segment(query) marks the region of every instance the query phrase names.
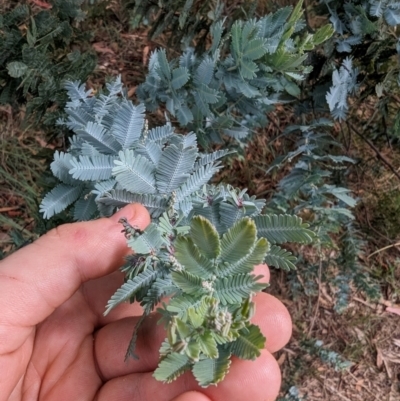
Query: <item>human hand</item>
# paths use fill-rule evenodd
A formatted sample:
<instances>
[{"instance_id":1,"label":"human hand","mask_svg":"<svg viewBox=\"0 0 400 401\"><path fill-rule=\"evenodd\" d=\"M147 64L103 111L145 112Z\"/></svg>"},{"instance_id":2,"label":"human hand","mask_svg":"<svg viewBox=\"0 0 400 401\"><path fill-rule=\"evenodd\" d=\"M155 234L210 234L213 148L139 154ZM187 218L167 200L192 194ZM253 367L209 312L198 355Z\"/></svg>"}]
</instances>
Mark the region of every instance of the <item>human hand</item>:
<instances>
[{"instance_id":1,"label":"human hand","mask_svg":"<svg viewBox=\"0 0 400 401\"><path fill-rule=\"evenodd\" d=\"M281 378L277 363L271 354L285 345L291 336L291 322L289 314L281 302L268 294L260 293L255 296L256 310L253 322L259 326L267 338L266 349L256 361L234 359L228 374L219 386L201 389L189 372L170 384L163 384L151 377L158 363L159 348L166 335L161 325L156 325L157 315L150 315L140 329L136 352L140 359L124 362L124 356L136 321L141 313L140 305L121 304L107 316L103 316L104 308L109 298L123 282L123 274L117 271L128 251L118 220L125 216L131 224L143 229L149 224L150 219L145 207L135 204L126 207L111 218L59 226L32 244L13 254L0 263L0 401L76 401L85 400L108 401L112 400L165 401L241 401L246 398L256 401L273 401L278 394ZM256 266L257 273L269 277L267 266Z\"/></svg>"}]
</instances>

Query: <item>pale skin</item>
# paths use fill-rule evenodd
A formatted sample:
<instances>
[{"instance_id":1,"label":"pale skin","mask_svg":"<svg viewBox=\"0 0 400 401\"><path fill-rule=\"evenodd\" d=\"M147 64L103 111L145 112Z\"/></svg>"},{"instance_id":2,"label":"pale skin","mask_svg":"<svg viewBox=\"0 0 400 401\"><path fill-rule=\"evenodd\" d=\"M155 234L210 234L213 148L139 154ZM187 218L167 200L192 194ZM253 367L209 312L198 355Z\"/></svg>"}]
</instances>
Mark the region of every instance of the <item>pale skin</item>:
<instances>
[{"instance_id":1,"label":"pale skin","mask_svg":"<svg viewBox=\"0 0 400 401\"><path fill-rule=\"evenodd\" d=\"M253 322L259 325L267 339L266 348L256 361L233 360L230 371L221 384L204 389L198 387L191 374L187 373L171 384L163 384L153 379L152 374L157 365L159 347L165 336L162 326L156 325L158 318L156 314L149 317L140 331L137 350L139 360L124 361L125 351L140 311L137 305L122 304L104 318L103 313L108 299L123 282L123 275L118 271L128 250L118 219L125 216L131 224L143 229L149 224L150 218L145 208L139 205L129 205L110 218L89 222L64 225L48 233L35 242L8 257L0 263L0 401L112 401L242 401L246 399L254 401L274 401L278 395L281 379L279 367L272 354L284 346L291 336L291 320L288 312L280 301L268 294L260 293L255 297L256 311ZM255 271L269 279L268 267L261 265Z\"/></svg>"}]
</instances>

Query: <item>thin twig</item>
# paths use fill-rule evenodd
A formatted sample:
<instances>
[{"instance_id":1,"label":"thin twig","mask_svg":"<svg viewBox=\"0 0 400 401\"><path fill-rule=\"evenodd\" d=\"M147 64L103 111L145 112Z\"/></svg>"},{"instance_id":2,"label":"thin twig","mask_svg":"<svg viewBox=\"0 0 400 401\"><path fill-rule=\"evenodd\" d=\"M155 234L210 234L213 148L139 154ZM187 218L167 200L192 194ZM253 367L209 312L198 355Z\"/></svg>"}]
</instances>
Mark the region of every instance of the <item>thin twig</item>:
<instances>
[{"instance_id":1,"label":"thin twig","mask_svg":"<svg viewBox=\"0 0 400 401\"><path fill-rule=\"evenodd\" d=\"M12 211L20 209L20 206L15 206L13 207L4 207L0 208L0 213Z\"/></svg>"},{"instance_id":2,"label":"thin twig","mask_svg":"<svg viewBox=\"0 0 400 401\"><path fill-rule=\"evenodd\" d=\"M337 396L343 400L346 401L351 401L351 400L342 394L336 389L332 386L328 384L326 380L323 382L323 386L328 389L331 393Z\"/></svg>"},{"instance_id":3,"label":"thin twig","mask_svg":"<svg viewBox=\"0 0 400 401\"><path fill-rule=\"evenodd\" d=\"M312 319L308 333L308 336L310 336L312 332L318 314L320 302L321 294L321 282L322 268L322 264L321 253L319 256L319 261L318 280L318 296L314 314L312 318Z\"/></svg>"},{"instance_id":4,"label":"thin twig","mask_svg":"<svg viewBox=\"0 0 400 401\"><path fill-rule=\"evenodd\" d=\"M357 297L355 297L351 298L355 301L360 303L374 310L376 310L376 305L373 305Z\"/></svg>"},{"instance_id":5,"label":"thin twig","mask_svg":"<svg viewBox=\"0 0 400 401\"><path fill-rule=\"evenodd\" d=\"M307 29L310 33L314 33L315 32L312 28L309 22L310 21L308 11L308 7L307 0L305 0L304 3L304 9L303 7L304 12L304 16L306 21Z\"/></svg>"},{"instance_id":6,"label":"thin twig","mask_svg":"<svg viewBox=\"0 0 400 401\"><path fill-rule=\"evenodd\" d=\"M400 246L400 242L397 242L399 243L389 245L377 250L370 254L367 258L368 259L374 255L381 252L394 247Z\"/></svg>"},{"instance_id":7,"label":"thin twig","mask_svg":"<svg viewBox=\"0 0 400 401\"><path fill-rule=\"evenodd\" d=\"M375 145L367 138L358 131L353 125L349 124L349 125L353 131L355 133L363 140L373 149L376 154L377 157L395 174L398 179L400 180L400 175L399 173L389 161L383 156Z\"/></svg>"}]
</instances>

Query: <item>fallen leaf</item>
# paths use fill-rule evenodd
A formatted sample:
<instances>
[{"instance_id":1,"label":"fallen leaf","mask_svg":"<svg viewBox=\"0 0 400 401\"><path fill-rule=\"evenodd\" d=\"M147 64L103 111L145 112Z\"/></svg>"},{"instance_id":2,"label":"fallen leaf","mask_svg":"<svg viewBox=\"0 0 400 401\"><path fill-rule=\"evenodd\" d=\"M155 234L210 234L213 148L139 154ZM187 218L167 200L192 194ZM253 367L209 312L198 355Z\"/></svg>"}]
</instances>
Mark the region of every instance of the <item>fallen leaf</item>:
<instances>
[{"instance_id":1,"label":"fallen leaf","mask_svg":"<svg viewBox=\"0 0 400 401\"><path fill-rule=\"evenodd\" d=\"M145 46L143 50L142 61L144 66L147 65L148 61L148 56L150 48L149 46Z\"/></svg>"},{"instance_id":2,"label":"fallen leaf","mask_svg":"<svg viewBox=\"0 0 400 401\"><path fill-rule=\"evenodd\" d=\"M128 98L131 98L134 94L136 92L136 88L138 87L135 86L131 88L128 90Z\"/></svg>"},{"instance_id":3,"label":"fallen leaf","mask_svg":"<svg viewBox=\"0 0 400 401\"><path fill-rule=\"evenodd\" d=\"M31 0L31 2L39 7L46 9L51 9L52 7L52 5L43 1L37 0Z\"/></svg>"},{"instance_id":4,"label":"fallen leaf","mask_svg":"<svg viewBox=\"0 0 400 401\"><path fill-rule=\"evenodd\" d=\"M278 365L281 366L282 366L286 359L286 353L282 353L278 360L277 361Z\"/></svg>"},{"instance_id":5,"label":"fallen leaf","mask_svg":"<svg viewBox=\"0 0 400 401\"><path fill-rule=\"evenodd\" d=\"M115 55L114 51L108 47L105 46L104 42L95 42L97 43L93 43L92 46L96 52L102 53L105 54L110 54Z\"/></svg>"},{"instance_id":6,"label":"fallen leaf","mask_svg":"<svg viewBox=\"0 0 400 401\"><path fill-rule=\"evenodd\" d=\"M387 307L386 309L386 313L387 312L399 315L400 317L400 308L396 307Z\"/></svg>"},{"instance_id":7,"label":"fallen leaf","mask_svg":"<svg viewBox=\"0 0 400 401\"><path fill-rule=\"evenodd\" d=\"M380 369L381 369L383 365L383 357L382 352L378 347L377 349L377 359L376 364L379 370Z\"/></svg>"}]
</instances>

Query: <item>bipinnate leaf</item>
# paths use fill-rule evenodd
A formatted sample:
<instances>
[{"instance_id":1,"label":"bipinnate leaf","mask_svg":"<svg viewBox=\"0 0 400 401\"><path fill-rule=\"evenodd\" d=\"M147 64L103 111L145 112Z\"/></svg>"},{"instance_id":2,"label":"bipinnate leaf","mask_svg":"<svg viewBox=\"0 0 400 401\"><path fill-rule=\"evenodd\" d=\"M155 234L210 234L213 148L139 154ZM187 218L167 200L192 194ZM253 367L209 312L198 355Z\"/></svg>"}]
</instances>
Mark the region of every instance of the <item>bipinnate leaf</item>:
<instances>
[{"instance_id":1,"label":"bipinnate leaf","mask_svg":"<svg viewBox=\"0 0 400 401\"><path fill-rule=\"evenodd\" d=\"M28 70L28 66L24 63L19 61L15 61L7 64L7 67L8 73L11 77L15 78L19 78L23 76L27 71Z\"/></svg>"},{"instance_id":2,"label":"bipinnate leaf","mask_svg":"<svg viewBox=\"0 0 400 401\"><path fill-rule=\"evenodd\" d=\"M161 157L162 153L161 146L155 142L154 142L149 141L144 144L140 144L140 142L135 148L135 153L141 155L145 157L152 163L156 166L157 166Z\"/></svg>"},{"instance_id":3,"label":"bipinnate leaf","mask_svg":"<svg viewBox=\"0 0 400 401\"><path fill-rule=\"evenodd\" d=\"M163 296L164 297L170 295L178 290L176 286L172 282L170 278L157 277L157 278L151 285L146 294L141 301L141 305L145 311L152 311L155 307L161 300Z\"/></svg>"},{"instance_id":4,"label":"bipinnate leaf","mask_svg":"<svg viewBox=\"0 0 400 401\"><path fill-rule=\"evenodd\" d=\"M156 51L156 53L158 64L158 71L164 80L169 81L171 78L171 71L167 58L165 49L161 49L161 50Z\"/></svg>"},{"instance_id":5,"label":"bipinnate leaf","mask_svg":"<svg viewBox=\"0 0 400 401\"><path fill-rule=\"evenodd\" d=\"M189 358L186 354L172 353L162 359L157 369L155 370L153 375L157 380L169 383L173 381L183 373L191 368L191 363Z\"/></svg>"},{"instance_id":6,"label":"bipinnate leaf","mask_svg":"<svg viewBox=\"0 0 400 401\"><path fill-rule=\"evenodd\" d=\"M180 67L175 69L172 71L172 76L171 85L173 89L177 90L181 88L187 83L190 78L190 75L188 69L184 67Z\"/></svg>"},{"instance_id":7,"label":"bipinnate leaf","mask_svg":"<svg viewBox=\"0 0 400 401\"><path fill-rule=\"evenodd\" d=\"M276 245L273 245L265 257L264 261L270 266L274 266L276 268L280 268L287 271L293 269L294 271L297 267L293 264L297 259L292 253Z\"/></svg>"},{"instance_id":8,"label":"bipinnate leaf","mask_svg":"<svg viewBox=\"0 0 400 401\"><path fill-rule=\"evenodd\" d=\"M383 7L386 2L386 0L374 0L371 5L370 8L370 15L377 17L381 17L383 13Z\"/></svg>"},{"instance_id":9,"label":"bipinnate leaf","mask_svg":"<svg viewBox=\"0 0 400 401\"><path fill-rule=\"evenodd\" d=\"M155 169L153 164L144 157L140 155L135 155L134 150L127 149L127 150L119 152L119 160L115 160L113 164L117 165L112 169L112 173L115 177L117 181L122 187L128 191L136 193L152 193L156 192L154 172Z\"/></svg>"},{"instance_id":10,"label":"bipinnate leaf","mask_svg":"<svg viewBox=\"0 0 400 401\"><path fill-rule=\"evenodd\" d=\"M236 356L241 359L253 360L260 356L260 350L264 349L265 345L266 339L261 332L259 327L253 324L239 331L239 337L235 341L231 343L230 347L230 351Z\"/></svg>"},{"instance_id":11,"label":"bipinnate leaf","mask_svg":"<svg viewBox=\"0 0 400 401\"><path fill-rule=\"evenodd\" d=\"M241 59L242 55L241 46L242 28L242 24L241 21L237 20L238 21L235 21L231 29L231 50L232 56L236 59Z\"/></svg>"},{"instance_id":12,"label":"bipinnate leaf","mask_svg":"<svg viewBox=\"0 0 400 401\"><path fill-rule=\"evenodd\" d=\"M198 309L193 306L192 306L187 310L188 316L187 314L188 319L187 319L194 328L197 329L201 326L203 325L205 317L202 313L199 313Z\"/></svg>"},{"instance_id":13,"label":"bipinnate leaf","mask_svg":"<svg viewBox=\"0 0 400 401\"><path fill-rule=\"evenodd\" d=\"M237 274L237 275L219 278L216 279L214 283L214 296L219 299L222 305L233 304L237 304L241 303L243 299L247 298L265 288L268 284L258 283L257 280L262 277L246 274Z\"/></svg>"},{"instance_id":14,"label":"bipinnate leaf","mask_svg":"<svg viewBox=\"0 0 400 401\"><path fill-rule=\"evenodd\" d=\"M96 114L97 120L101 122L105 116L107 116L112 108L114 101L115 103L115 98L117 94L122 92L123 88L121 79L121 75L118 75L113 81L106 83L107 90L108 94L100 93L94 104L93 110Z\"/></svg>"},{"instance_id":15,"label":"bipinnate leaf","mask_svg":"<svg viewBox=\"0 0 400 401\"><path fill-rule=\"evenodd\" d=\"M392 26L395 26L400 24L400 6L398 2L397 2L393 5L388 5L385 10L384 13L384 17L388 24Z\"/></svg>"},{"instance_id":16,"label":"bipinnate leaf","mask_svg":"<svg viewBox=\"0 0 400 401\"><path fill-rule=\"evenodd\" d=\"M244 216L245 209L243 207L239 207L235 204L226 202L223 202L219 204L219 209L220 221L224 227L231 227Z\"/></svg>"},{"instance_id":17,"label":"bipinnate leaf","mask_svg":"<svg viewBox=\"0 0 400 401\"><path fill-rule=\"evenodd\" d=\"M197 336L196 340L200 347L200 349L206 357L211 358L213 359L218 357L218 351L217 344L213 336L209 330L207 330Z\"/></svg>"},{"instance_id":18,"label":"bipinnate leaf","mask_svg":"<svg viewBox=\"0 0 400 401\"><path fill-rule=\"evenodd\" d=\"M220 246L221 246L219 237L218 233L215 228L210 221L205 218L201 216L195 216L191 222L191 228L190 235L194 243L202 254L209 259L216 259L220 254L221 250Z\"/></svg>"},{"instance_id":19,"label":"bipinnate leaf","mask_svg":"<svg viewBox=\"0 0 400 401\"><path fill-rule=\"evenodd\" d=\"M81 138L85 140L90 144L96 148L99 152L107 154L115 154L121 149L121 145L115 140L113 136L109 135L107 129L102 125L95 122L90 121L83 127L75 131L80 135Z\"/></svg>"},{"instance_id":20,"label":"bipinnate leaf","mask_svg":"<svg viewBox=\"0 0 400 401\"><path fill-rule=\"evenodd\" d=\"M70 164L72 167L69 171L73 178L78 180L85 181L90 181L107 180L111 177L111 173L114 166L114 157L109 155L100 155L91 157L87 156L80 156L79 159L73 157L70 162Z\"/></svg>"},{"instance_id":21,"label":"bipinnate leaf","mask_svg":"<svg viewBox=\"0 0 400 401\"><path fill-rule=\"evenodd\" d=\"M178 333L180 338L186 340L189 336L191 332L191 328L184 322L180 319L176 318L174 318L174 323L176 326L177 333Z\"/></svg>"},{"instance_id":22,"label":"bipinnate leaf","mask_svg":"<svg viewBox=\"0 0 400 401\"><path fill-rule=\"evenodd\" d=\"M83 189L83 186L72 186L64 184L58 184L53 190L46 194L40 205L40 212L43 213L43 217L47 219L60 212L64 210L78 199L79 199Z\"/></svg>"},{"instance_id":23,"label":"bipinnate leaf","mask_svg":"<svg viewBox=\"0 0 400 401\"><path fill-rule=\"evenodd\" d=\"M260 58L265 55L267 51L265 41L262 39L258 38L252 40L247 43L246 48L245 48L243 53L243 57L250 60L255 60Z\"/></svg>"},{"instance_id":24,"label":"bipinnate leaf","mask_svg":"<svg viewBox=\"0 0 400 401\"><path fill-rule=\"evenodd\" d=\"M194 118L193 114L191 110L186 104L183 103L182 102L176 110L176 115L181 126L186 126L191 122L192 122Z\"/></svg>"},{"instance_id":25,"label":"bipinnate leaf","mask_svg":"<svg viewBox=\"0 0 400 401\"><path fill-rule=\"evenodd\" d=\"M224 27L223 25L223 21L219 20L220 21L216 21L211 25L210 30L210 31L212 38L212 42L211 53L214 53L220 45L223 31Z\"/></svg>"},{"instance_id":26,"label":"bipinnate leaf","mask_svg":"<svg viewBox=\"0 0 400 401\"><path fill-rule=\"evenodd\" d=\"M158 126L149 130L148 135L148 139L159 144L162 143L169 138L174 134L174 130L171 124L172 123L167 122L164 126Z\"/></svg>"},{"instance_id":27,"label":"bipinnate leaf","mask_svg":"<svg viewBox=\"0 0 400 401\"><path fill-rule=\"evenodd\" d=\"M196 71L195 76L195 80L196 84L201 82L206 85L209 85L211 82L213 77L215 65L215 61L210 57L205 57L200 64Z\"/></svg>"},{"instance_id":28,"label":"bipinnate leaf","mask_svg":"<svg viewBox=\"0 0 400 401\"><path fill-rule=\"evenodd\" d=\"M240 220L223 235L221 242L221 250L220 259L225 262L230 263L234 263L246 256L250 251L255 242L257 234L257 228L253 221L249 218L244 218Z\"/></svg>"},{"instance_id":29,"label":"bipinnate leaf","mask_svg":"<svg viewBox=\"0 0 400 401\"><path fill-rule=\"evenodd\" d=\"M146 207L149 212L153 218L158 218L166 210L167 206L167 199L158 195L154 194L146 194L134 193L124 190L117 190L110 188L111 189L105 188L100 192L99 197L95 200L100 204L108 205L116 207L122 207L128 204L133 203L139 203ZM96 184L96 188L99 187L100 183Z\"/></svg>"},{"instance_id":30,"label":"bipinnate leaf","mask_svg":"<svg viewBox=\"0 0 400 401\"><path fill-rule=\"evenodd\" d=\"M249 253L240 259L229 264L224 266L223 268L219 268L218 275L222 277L238 274L244 273L248 273L252 272L255 266L261 263L264 259L266 254L270 248L268 240L264 238L260 238L256 243Z\"/></svg>"},{"instance_id":31,"label":"bipinnate leaf","mask_svg":"<svg viewBox=\"0 0 400 401\"><path fill-rule=\"evenodd\" d=\"M156 180L157 190L162 193L170 193L184 183L187 179L192 171L195 160L197 156L197 151L196 147L185 148L183 144L176 145L172 144L163 150L161 158L160 158L156 173Z\"/></svg>"},{"instance_id":32,"label":"bipinnate leaf","mask_svg":"<svg viewBox=\"0 0 400 401\"><path fill-rule=\"evenodd\" d=\"M182 201L186 199L210 180L215 173L219 170L219 167L212 163L201 166L196 169L195 165L195 170L180 187L176 190L176 197L177 201Z\"/></svg>"},{"instance_id":33,"label":"bipinnate leaf","mask_svg":"<svg viewBox=\"0 0 400 401\"><path fill-rule=\"evenodd\" d=\"M144 231L141 235L130 237L127 242L129 247L137 254L146 254L153 253L155 254L163 243L163 240L159 231L156 224L151 223Z\"/></svg>"},{"instance_id":34,"label":"bipinnate leaf","mask_svg":"<svg viewBox=\"0 0 400 401\"><path fill-rule=\"evenodd\" d=\"M215 270L210 260L201 254L198 248L194 245L193 240L189 237L185 236L181 236L176 240L175 245L175 256L178 261L185 269L187 271L202 278L207 280L211 275L215 273Z\"/></svg>"},{"instance_id":35,"label":"bipinnate leaf","mask_svg":"<svg viewBox=\"0 0 400 401\"><path fill-rule=\"evenodd\" d=\"M195 169L198 165L199 166L207 165L214 162L219 159L224 157L229 154L235 153L235 151L227 149L222 149L224 150L219 150L211 153L201 154L195 164Z\"/></svg>"},{"instance_id":36,"label":"bipinnate leaf","mask_svg":"<svg viewBox=\"0 0 400 401\"><path fill-rule=\"evenodd\" d=\"M72 166L71 162L74 157L69 153L63 153L65 152L56 151L54 154L54 160L51 164L50 167L53 174L56 177L61 181L66 184L72 185L76 183L76 182L72 177L69 172Z\"/></svg>"},{"instance_id":37,"label":"bipinnate leaf","mask_svg":"<svg viewBox=\"0 0 400 401\"><path fill-rule=\"evenodd\" d=\"M315 237L315 233L307 228L310 226L306 223L303 223L301 218L293 215L260 215L253 218L257 227L258 235L267 238L271 244L280 244L288 242L309 243L313 241Z\"/></svg>"},{"instance_id":38,"label":"bipinnate leaf","mask_svg":"<svg viewBox=\"0 0 400 401\"><path fill-rule=\"evenodd\" d=\"M201 303L203 299L198 299L194 297L184 294L185 295L177 296L173 297L169 303L166 308L169 312L173 313L178 317L186 321L188 317L189 309Z\"/></svg>"},{"instance_id":39,"label":"bipinnate leaf","mask_svg":"<svg viewBox=\"0 0 400 401\"><path fill-rule=\"evenodd\" d=\"M97 210L97 205L94 198L95 198L93 194L87 198L89 199L82 198L77 201L74 206L74 220L77 221L87 221L91 219L96 214Z\"/></svg>"},{"instance_id":40,"label":"bipinnate leaf","mask_svg":"<svg viewBox=\"0 0 400 401\"><path fill-rule=\"evenodd\" d=\"M92 94L92 89L86 90L86 84L79 81L69 81L67 80L65 84L65 89L67 90L69 98L74 106L76 101L78 105L81 103L85 104L88 103L88 100Z\"/></svg>"},{"instance_id":41,"label":"bipinnate leaf","mask_svg":"<svg viewBox=\"0 0 400 401\"><path fill-rule=\"evenodd\" d=\"M138 142L141 136L144 124L144 116L145 108L143 104L139 104L138 106L134 106L130 101L124 99L121 104L116 113L113 124L111 128L111 133L121 145L123 149L127 149L133 146L137 142Z\"/></svg>"},{"instance_id":42,"label":"bipinnate leaf","mask_svg":"<svg viewBox=\"0 0 400 401\"><path fill-rule=\"evenodd\" d=\"M103 313L106 315L114 308L121 303L129 299L134 296L136 292L155 281L158 275L160 274L158 270L147 269L125 283L114 293L108 302L106 311Z\"/></svg>"},{"instance_id":43,"label":"bipinnate leaf","mask_svg":"<svg viewBox=\"0 0 400 401\"><path fill-rule=\"evenodd\" d=\"M323 43L331 37L335 32L334 28L333 28L332 24L326 24L317 30L313 36L312 40L314 45L319 45Z\"/></svg>"},{"instance_id":44,"label":"bipinnate leaf","mask_svg":"<svg viewBox=\"0 0 400 401\"><path fill-rule=\"evenodd\" d=\"M173 271L171 274L174 284L178 286L184 293L195 296L200 296L204 294L205 290L203 286L203 282L201 278L186 271L182 270L183 271Z\"/></svg>"},{"instance_id":45,"label":"bipinnate leaf","mask_svg":"<svg viewBox=\"0 0 400 401\"><path fill-rule=\"evenodd\" d=\"M201 387L206 387L210 385L214 385L222 381L228 372L231 362L230 357L231 355L229 351L222 347L218 347L218 354L219 352L218 358L214 359L204 359L197 362L193 365L192 371L196 379Z\"/></svg>"}]
</instances>

